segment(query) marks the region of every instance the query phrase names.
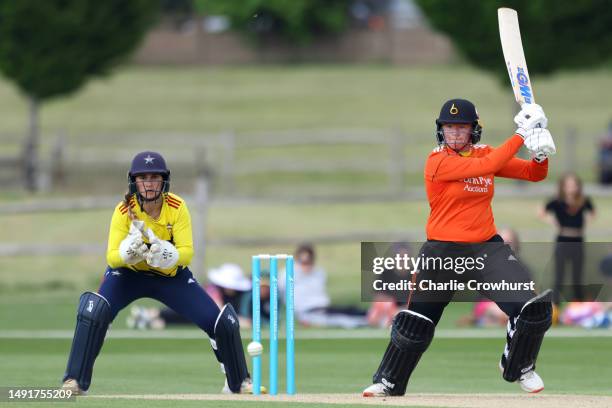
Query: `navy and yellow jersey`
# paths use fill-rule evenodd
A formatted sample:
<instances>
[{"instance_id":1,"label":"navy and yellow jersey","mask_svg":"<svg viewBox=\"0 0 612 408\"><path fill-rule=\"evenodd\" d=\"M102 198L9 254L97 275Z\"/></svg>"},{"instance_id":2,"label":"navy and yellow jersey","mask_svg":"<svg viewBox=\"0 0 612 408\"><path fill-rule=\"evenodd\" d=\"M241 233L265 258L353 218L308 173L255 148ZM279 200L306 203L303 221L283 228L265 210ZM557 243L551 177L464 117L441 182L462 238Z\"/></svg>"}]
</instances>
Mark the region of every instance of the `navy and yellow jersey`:
<instances>
[{"instance_id":1,"label":"navy and yellow jersey","mask_svg":"<svg viewBox=\"0 0 612 408\"><path fill-rule=\"evenodd\" d=\"M160 239L169 241L177 248L179 255L179 260L173 268L165 269L151 267L144 261L134 265L126 265L122 260L119 253L119 247L121 242L128 234L131 222L128 207L122 200L116 207L112 217L109 234L107 253L107 263L112 268L126 267L136 271L146 272L170 276L175 276L179 266L188 266L193 256L193 243L190 213L184 200L172 193L164 193L162 208L158 219L154 219L142 210L137 202L135 195L129 200L128 205L137 220L144 221L145 228L150 228ZM145 234L142 239L148 244Z\"/></svg>"}]
</instances>

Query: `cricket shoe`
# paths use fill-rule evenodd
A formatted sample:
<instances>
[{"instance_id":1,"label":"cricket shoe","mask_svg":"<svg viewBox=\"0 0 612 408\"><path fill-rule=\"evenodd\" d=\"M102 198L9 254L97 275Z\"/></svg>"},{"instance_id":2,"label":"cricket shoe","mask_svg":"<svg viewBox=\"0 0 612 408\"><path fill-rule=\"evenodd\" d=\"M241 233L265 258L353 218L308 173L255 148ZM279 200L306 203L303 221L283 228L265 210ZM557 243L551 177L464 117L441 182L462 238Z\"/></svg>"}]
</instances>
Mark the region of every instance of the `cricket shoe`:
<instances>
[{"instance_id":1,"label":"cricket shoe","mask_svg":"<svg viewBox=\"0 0 612 408\"><path fill-rule=\"evenodd\" d=\"M539 375L532 369L525 373L519 378L518 382L522 390L529 393L538 393L544 389L544 385L543 381ZM500 370L501 370L503 374L503 367L500 360L499 366Z\"/></svg>"},{"instance_id":2,"label":"cricket shoe","mask_svg":"<svg viewBox=\"0 0 612 408\"><path fill-rule=\"evenodd\" d=\"M390 389L387 387L382 383L374 383L366 388L363 392L362 395L364 397L386 397L391 395L390 393Z\"/></svg>"},{"instance_id":3,"label":"cricket shoe","mask_svg":"<svg viewBox=\"0 0 612 408\"><path fill-rule=\"evenodd\" d=\"M246 378L242 383L240 389L239 394L253 394L253 384L251 378ZM233 393L230 389L227 382L226 378L224 386L222 390L222 393L227 394L231 394ZM260 394L267 394L267 390L264 386L260 386Z\"/></svg>"},{"instance_id":4,"label":"cricket shoe","mask_svg":"<svg viewBox=\"0 0 612 408\"><path fill-rule=\"evenodd\" d=\"M77 381L73 379L68 379L63 383L62 388L62 390L71 391L73 396L74 395L78 395L83 396L87 394L87 391L82 390L79 385Z\"/></svg>"},{"instance_id":5,"label":"cricket shoe","mask_svg":"<svg viewBox=\"0 0 612 408\"><path fill-rule=\"evenodd\" d=\"M531 370L520 376L522 377L518 380L521 388L526 392L531 393L538 393L544 389L544 384L541 378L534 370Z\"/></svg>"}]
</instances>

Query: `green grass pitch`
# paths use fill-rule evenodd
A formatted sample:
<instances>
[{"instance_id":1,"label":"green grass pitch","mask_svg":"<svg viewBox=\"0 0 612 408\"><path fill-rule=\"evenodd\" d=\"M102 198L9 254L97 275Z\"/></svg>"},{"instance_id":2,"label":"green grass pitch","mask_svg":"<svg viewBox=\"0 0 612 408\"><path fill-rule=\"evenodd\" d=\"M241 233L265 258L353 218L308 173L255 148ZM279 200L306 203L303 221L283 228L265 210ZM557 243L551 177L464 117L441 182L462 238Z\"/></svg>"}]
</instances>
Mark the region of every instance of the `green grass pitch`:
<instances>
[{"instance_id":1,"label":"green grass pitch","mask_svg":"<svg viewBox=\"0 0 612 408\"><path fill-rule=\"evenodd\" d=\"M119 394L214 394L220 391L224 380L204 335L202 339L116 338L108 339L97 362L89 398L79 398L78 403L83 406L125 406L126 400L99 400L94 395ZM504 343L503 329L498 338L436 338L422 359L409 384L408 393L521 393L516 384L509 384L502 380L496 364ZM346 338L314 339L298 339L296 344L297 382L298 393L347 393L358 394L369 382L387 342L386 338L350 338L351 332L345 332ZM546 394L575 394L612 395L609 382L612 377L612 366L604 362L612 360L611 337L552 337L545 340L538 364L538 371L546 381ZM58 384L64 368L70 344L70 339L5 339L0 340L0 378L9 386L50 386ZM162 406L163 402L131 400L129 406ZM228 402L218 405L216 400L215 406L261 406L256 403ZM193 406L194 401L174 402L173 406ZM267 384L267 360L263 360L263 380ZM284 349L281 342L279 361L284 361ZM282 375L279 382L279 390L285 390Z\"/></svg>"}]
</instances>

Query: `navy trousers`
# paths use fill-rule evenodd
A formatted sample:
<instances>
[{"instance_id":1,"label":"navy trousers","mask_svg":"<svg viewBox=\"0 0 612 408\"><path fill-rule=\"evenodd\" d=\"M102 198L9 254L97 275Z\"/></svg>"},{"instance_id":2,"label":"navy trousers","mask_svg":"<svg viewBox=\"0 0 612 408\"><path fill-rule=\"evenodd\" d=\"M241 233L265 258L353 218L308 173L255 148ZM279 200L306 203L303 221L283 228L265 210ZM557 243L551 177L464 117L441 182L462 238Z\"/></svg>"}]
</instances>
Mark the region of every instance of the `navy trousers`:
<instances>
[{"instance_id":1,"label":"navy trousers","mask_svg":"<svg viewBox=\"0 0 612 408\"><path fill-rule=\"evenodd\" d=\"M189 268L183 267L178 269L176 276L170 277L151 275L133 271L127 268L121 268L113 269L108 266L103 280L97 292L108 301L111 307L112 321L121 310L135 300L142 298L151 298L159 301L191 321L207 333L210 338L214 339L214 326L220 311L218 307L193 276Z\"/></svg>"}]
</instances>

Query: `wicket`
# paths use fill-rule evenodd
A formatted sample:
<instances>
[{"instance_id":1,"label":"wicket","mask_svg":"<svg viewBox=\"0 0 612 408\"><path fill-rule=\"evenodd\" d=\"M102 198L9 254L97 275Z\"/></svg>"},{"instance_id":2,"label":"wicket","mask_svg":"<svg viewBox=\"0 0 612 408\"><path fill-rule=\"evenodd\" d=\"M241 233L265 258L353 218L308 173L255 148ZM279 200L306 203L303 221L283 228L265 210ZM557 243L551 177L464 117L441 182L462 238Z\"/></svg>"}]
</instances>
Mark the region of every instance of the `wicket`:
<instances>
[{"instance_id":1,"label":"wicket","mask_svg":"<svg viewBox=\"0 0 612 408\"><path fill-rule=\"evenodd\" d=\"M278 259L285 259L285 304L286 324L285 328L286 342L286 394L291 395L295 394L295 360L294 337L294 261L292 255L279 254L275 255L261 254L252 257L252 341L261 342L260 282L261 266L261 259L269 259L270 277L270 338L269 342L270 358L269 362L270 386L269 395L277 395L278 390ZM253 357L253 393L259 396L261 384L261 355Z\"/></svg>"}]
</instances>

